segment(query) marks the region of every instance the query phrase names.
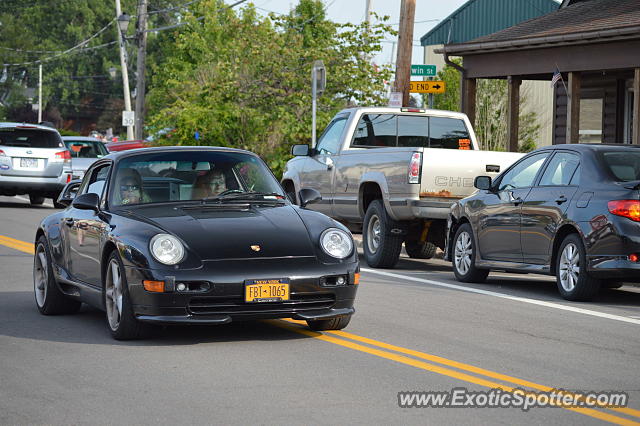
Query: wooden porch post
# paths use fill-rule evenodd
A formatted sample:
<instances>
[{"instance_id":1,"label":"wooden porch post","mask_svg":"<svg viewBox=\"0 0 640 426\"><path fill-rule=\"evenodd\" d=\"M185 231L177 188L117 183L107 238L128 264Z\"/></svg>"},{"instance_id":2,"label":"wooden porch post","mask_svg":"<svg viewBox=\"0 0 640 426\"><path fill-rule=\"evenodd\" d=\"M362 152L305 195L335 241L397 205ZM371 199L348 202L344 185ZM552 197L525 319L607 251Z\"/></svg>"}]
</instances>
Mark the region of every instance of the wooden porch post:
<instances>
[{"instance_id":1,"label":"wooden porch post","mask_svg":"<svg viewBox=\"0 0 640 426\"><path fill-rule=\"evenodd\" d=\"M512 76L508 76L508 108L507 112L508 134L508 151L513 152L518 152L519 119L519 104L520 100L519 91L522 80L519 78Z\"/></svg>"},{"instance_id":2,"label":"wooden porch post","mask_svg":"<svg viewBox=\"0 0 640 426\"><path fill-rule=\"evenodd\" d=\"M580 104L581 76L580 72L570 72L568 78L567 110L566 137L566 143L579 143Z\"/></svg>"},{"instance_id":3,"label":"wooden porch post","mask_svg":"<svg viewBox=\"0 0 640 426\"><path fill-rule=\"evenodd\" d=\"M467 115L472 126L475 126L476 106L476 95L477 83L475 78L463 78L462 83L461 111Z\"/></svg>"},{"instance_id":4,"label":"wooden porch post","mask_svg":"<svg viewBox=\"0 0 640 426\"><path fill-rule=\"evenodd\" d=\"M632 143L638 145L640 144L640 68L636 68L634 73L633 88L634 94L634 98L632 116Z\"/></svg>"}]
</instances>

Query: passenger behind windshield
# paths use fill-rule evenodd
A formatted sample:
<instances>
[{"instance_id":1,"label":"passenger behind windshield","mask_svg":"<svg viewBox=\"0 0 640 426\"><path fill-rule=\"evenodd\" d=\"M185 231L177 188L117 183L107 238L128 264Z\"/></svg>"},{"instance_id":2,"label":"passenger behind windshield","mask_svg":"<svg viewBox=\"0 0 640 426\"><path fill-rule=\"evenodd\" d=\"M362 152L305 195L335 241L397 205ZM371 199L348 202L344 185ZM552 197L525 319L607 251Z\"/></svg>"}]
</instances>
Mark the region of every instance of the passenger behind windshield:
<instances>
[{"instance_id":1,"label":"passenger behind windshield","mask_svg":"<svg viewBox=\"0 0 640 426\"><path fill-rule=\"evenodd\" d=\"M192 198L196 199L212 197L219 195L227 190L226 179L224 174L222 171L214 169L198 177L195 182L192 194Z\"/></svg>"}]
</instances>

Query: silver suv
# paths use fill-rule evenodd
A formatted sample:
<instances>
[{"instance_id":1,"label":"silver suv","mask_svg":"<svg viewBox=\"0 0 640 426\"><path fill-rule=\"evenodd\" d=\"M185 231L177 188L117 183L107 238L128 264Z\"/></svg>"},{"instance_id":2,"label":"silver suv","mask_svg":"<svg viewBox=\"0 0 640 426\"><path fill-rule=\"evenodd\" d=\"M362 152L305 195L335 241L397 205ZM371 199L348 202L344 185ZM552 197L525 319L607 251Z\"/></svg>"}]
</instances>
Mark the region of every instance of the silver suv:
<instances>
[{"instance_id":1,"label":"silver suv","mask_svg":"<svg viewBox=\"0 0 640 426\"><path fill-rule=\"evenodd\" d=\"M54 204L58 207L56 200L59 194L72 175L71 166L71 154L65 146L57 130L46 126L20 123L0 123L0 195L12 196L22 194L28 194L32 205L38 205L43 203L45 198L53 198Z\"/></svg>"}]
</instances>

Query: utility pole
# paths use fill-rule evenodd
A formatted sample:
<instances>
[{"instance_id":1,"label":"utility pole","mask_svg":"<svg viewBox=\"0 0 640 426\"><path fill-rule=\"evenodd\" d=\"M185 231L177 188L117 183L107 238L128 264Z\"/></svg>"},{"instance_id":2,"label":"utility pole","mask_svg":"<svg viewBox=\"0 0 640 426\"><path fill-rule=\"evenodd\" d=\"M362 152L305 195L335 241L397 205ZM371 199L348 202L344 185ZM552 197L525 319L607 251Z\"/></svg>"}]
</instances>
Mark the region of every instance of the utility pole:
<instances>
[{"instance_id":1,"label":"utility pole","mask_svg":"<svg viewBox=\"0 0 640 426\"><path fill-rule=\"evenodd\" d=\"M136 32L136 36L138 44L137 67L136 92L135 109L135 139L142 140L144 136L145 100L145 73L146 63L147 25L147 6L148 0L139 0L138 16Z\"/></svg>"},{"instance_id":2,"label":"utility pole","mask_svg":"<svg viewBox=\"0 0 640 426\"><path fill-rule=\"evenodd\" d=\"M398 39L398 48L396 64L395 92L403 92L403 97L402 106L409 106L409 85L410 79L414 25L416 0L402 0L401 5Z\"/></svg>"},{"instance_id":3,"label":"utility pole","mask_svg":"<svg viewBox=\"0 0 640 426\"><path fill-rule=\"evenodd\" d=\"M119 26L118 27L118 32L120 52L120 58L122 74L124 93L125 111L129 112L132 111L131 106L131 99L128 75L127 62L125 43L125 39ZM134 140L134 131L133 126L127 126L127 140ZM116 19L122 15L120 0L115 0L116 8Z\"/></svg>"},{"instance_id":4,"label":"utility pole","mask_svg":"<svg viewBox=\"0 0 640 426\"><path fill-rule=\"evenodd\" d=\"M374 0L366 0L366 12L365 19L367 23L369 26L370 28L371 22L371 15L372 1Z\"/></svg>"},{"instance_id":5,"label":"utility pole","mask_svg":"<svg viewBox=\"0 0 640 426\"><path fill-rule=\"evenodd\" d=\"M38 111L38 123L42 122L42 81L43 77L42 70L42 64L39 64L39 90Z\"/></svg>"}]
</instances>

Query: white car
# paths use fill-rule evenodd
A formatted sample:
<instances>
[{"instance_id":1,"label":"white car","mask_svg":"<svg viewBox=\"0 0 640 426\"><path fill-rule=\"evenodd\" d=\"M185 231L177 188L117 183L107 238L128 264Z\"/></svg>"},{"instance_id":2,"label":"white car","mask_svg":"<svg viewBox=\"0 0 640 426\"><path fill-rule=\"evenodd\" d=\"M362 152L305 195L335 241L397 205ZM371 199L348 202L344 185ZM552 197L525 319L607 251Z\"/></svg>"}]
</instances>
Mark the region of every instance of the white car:
<instances>
[{"instance_id":1,"label":"white car","mask_svg":"<svg viewBox=\"0 0 640 426\"><path fill-rule=\"evenodd\" d=\"M110 154L102 141L93 137L71 136L65 136L61 138L71 154L71 167L73 174L73 179L81 179L84 175L86 171L96 160Z\"/></svg>"}]
</instances>

